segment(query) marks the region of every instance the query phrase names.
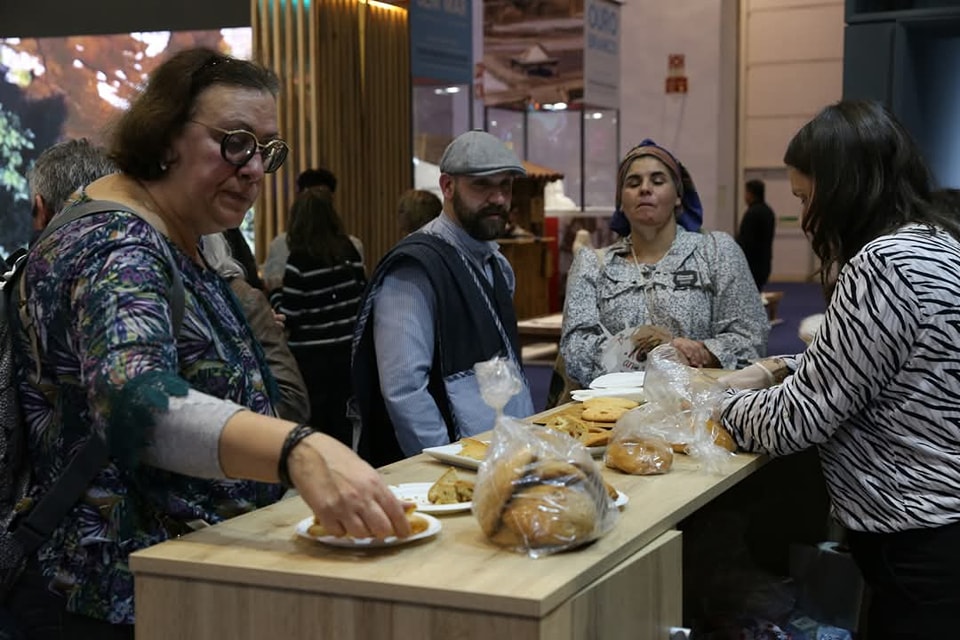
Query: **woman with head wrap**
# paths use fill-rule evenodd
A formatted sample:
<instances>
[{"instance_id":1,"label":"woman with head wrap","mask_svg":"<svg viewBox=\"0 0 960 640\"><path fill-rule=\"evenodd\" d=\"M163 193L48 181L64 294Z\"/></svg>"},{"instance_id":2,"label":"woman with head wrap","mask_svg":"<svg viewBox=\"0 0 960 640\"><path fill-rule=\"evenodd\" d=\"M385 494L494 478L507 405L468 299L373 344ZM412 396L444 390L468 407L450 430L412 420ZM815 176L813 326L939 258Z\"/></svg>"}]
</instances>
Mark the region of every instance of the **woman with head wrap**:
<instances>
[{"instance_id":1,"label":"woman with head wrap","mask_svg":"<svg viewBox=\"0 0 960 640\"><path fill-rule=\"evenodd\" d=\"M569 273L560 349L569 376L582 385L607 372L643 368L647 353L658 344L670 343L694 366L735 368L765 354L769 323L742 251L728 234L721 232L700 232L703 210L691 176L670 152L646 139L627 153L618 171L617 208L610 225L622 238L604 251L579 251Z\"/></svg>"}]
</instances>

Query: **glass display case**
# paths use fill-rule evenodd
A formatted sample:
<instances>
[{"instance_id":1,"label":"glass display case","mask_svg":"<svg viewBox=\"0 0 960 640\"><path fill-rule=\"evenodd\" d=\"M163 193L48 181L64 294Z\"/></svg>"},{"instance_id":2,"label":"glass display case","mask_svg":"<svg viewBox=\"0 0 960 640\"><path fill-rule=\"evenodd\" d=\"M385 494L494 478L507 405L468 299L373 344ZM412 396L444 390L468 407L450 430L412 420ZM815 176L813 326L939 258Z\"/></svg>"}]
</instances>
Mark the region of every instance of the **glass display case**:
<instances>
[{"instance_id":1,"label":"glass display case","mask_svg":"<svg viewBox=\"0 0 960 640\"><path fill-rule=\"evenodd\" d=\"M619 148L619 113L616 109L593 108L580 105L568 106L561 103L522 108L494 106L485 108L485 128L512 148L521 159L538 164L563 174L563 194L573 202L576 208L613 207Z\"/></svg>"},{"instance_id":2,"label":"glass display case","mask_svg":"<svg viewBox=\"0 0 960 640\"><path fill-rule=\"evenodd\" d=\"M412 113L413 122L414 188L439 191L438 181L439 173L438 164L444 150L456 135L473 128L471 84L414 84L413 89Z\"/></svg>"}]
</instances>

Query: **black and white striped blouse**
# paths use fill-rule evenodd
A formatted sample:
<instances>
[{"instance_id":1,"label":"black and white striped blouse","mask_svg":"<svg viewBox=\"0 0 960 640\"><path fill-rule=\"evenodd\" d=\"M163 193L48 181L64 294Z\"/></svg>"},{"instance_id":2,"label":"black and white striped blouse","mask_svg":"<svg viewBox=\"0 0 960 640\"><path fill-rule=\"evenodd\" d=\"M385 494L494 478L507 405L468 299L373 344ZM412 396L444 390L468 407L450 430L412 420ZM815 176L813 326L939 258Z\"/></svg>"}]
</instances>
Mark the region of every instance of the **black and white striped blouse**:
<instances>
[{"instance_id":1,"label":"black and white striped blouse","mask_svg":"<svg viewBox=\"0 0 960 640\"><path fill-rule=\"evenodd\" d=\"M845 526L858 531L884 532L933 527L960 520L960 243L946 232L912 224L869 243L842 270L822 326L806 352L798 358L798 371L781 385L764 390L740 392L725 400L721 407L723 420L742 448L782 455L817 445L836 516Z\"/></svg>"}]
</instances>

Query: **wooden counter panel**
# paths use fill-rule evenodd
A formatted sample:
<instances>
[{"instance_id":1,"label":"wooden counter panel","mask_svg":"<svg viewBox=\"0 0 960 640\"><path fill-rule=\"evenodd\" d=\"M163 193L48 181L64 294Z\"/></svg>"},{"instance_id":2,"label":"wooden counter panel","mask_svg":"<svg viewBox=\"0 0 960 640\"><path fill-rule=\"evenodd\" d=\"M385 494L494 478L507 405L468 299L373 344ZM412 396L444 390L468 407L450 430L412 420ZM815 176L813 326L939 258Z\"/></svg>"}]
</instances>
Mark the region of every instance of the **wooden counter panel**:
<instances>
[{"instance_id":1,"label":"wooden counter panel","mask_svg":"<svg viewBox=\"0 0 960 640\"><path fill-rule=\"evenodd\" d=\"M310 514L305 504L297 497L134 554L130 561L138 581L158 575L307 591L418 604L428 601L436 606L536 617L545 616L761 465L765 459L743 454L729 457L722 474L702 473L691 459L679 455L671 472L661 476L627 476L604 468L604 477L631 498L616 527L600 540L576 551L535 560L495 547L484 538L472 514L442 516L443 529L436 538L384 550L356 551L331 548L295 537L294 524ZM423 455L388 466L381 470L389 483L436 480L445 466Z\"/></svg>"},{"instance_id":2,"label":"wooden counter panel","mask_svg":"<svg viewBox=\"0 0 960 640\"><path fill-rule=\"evenodd\" d=\"M462 640L514 639L519 640L556 640L666 638L666 628L681 621L681 533L671 530L605 576L582 590L546 618L455 610L427 601L400 604L304 591L199 580L185 580L154 575L138 575L136 583L137 617L137 640L259 640L272 637L287 640L409 640L413 638L455 638Z\"/></svg>"},{"instance_id":3,"label":"wooden counter panel","mask_svg":"<svg viewBox=\"0 0 960 640\"><path fill-rule=\"evenodd\" d=\"M544 622L542 637L546 639L560 638L567 639L600 638L607 640L666 639L669 626L682 626L682 540L680 531L668 531L595 584L589 587L553 612Z\"/></svg>"}]
</instances>

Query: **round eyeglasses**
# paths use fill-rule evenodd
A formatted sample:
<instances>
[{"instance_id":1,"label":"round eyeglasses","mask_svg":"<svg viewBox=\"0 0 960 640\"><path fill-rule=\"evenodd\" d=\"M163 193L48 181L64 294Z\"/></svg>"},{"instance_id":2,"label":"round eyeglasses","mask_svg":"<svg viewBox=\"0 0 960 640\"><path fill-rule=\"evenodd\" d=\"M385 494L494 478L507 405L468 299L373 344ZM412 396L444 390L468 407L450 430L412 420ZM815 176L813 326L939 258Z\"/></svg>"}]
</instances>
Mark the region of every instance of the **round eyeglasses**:
<instances>
[{"instance_id":1,"label":"round eyeglasses","mask_svg":"<svg viewBox=\"0 0 960 640\"><path fill-rule=\"evenodd\" d=\"M289 147L286 142L278 138L261 144L254 133L243 129L233 130L225 130L197 121L191 121L212 130L223 134L220 145L220 150L222 158L231 165L238 167L246 165L259 150L262 158L264 173L272 173L278 170L284 162L289 151Z\"/></svg>"}]
</instances>

